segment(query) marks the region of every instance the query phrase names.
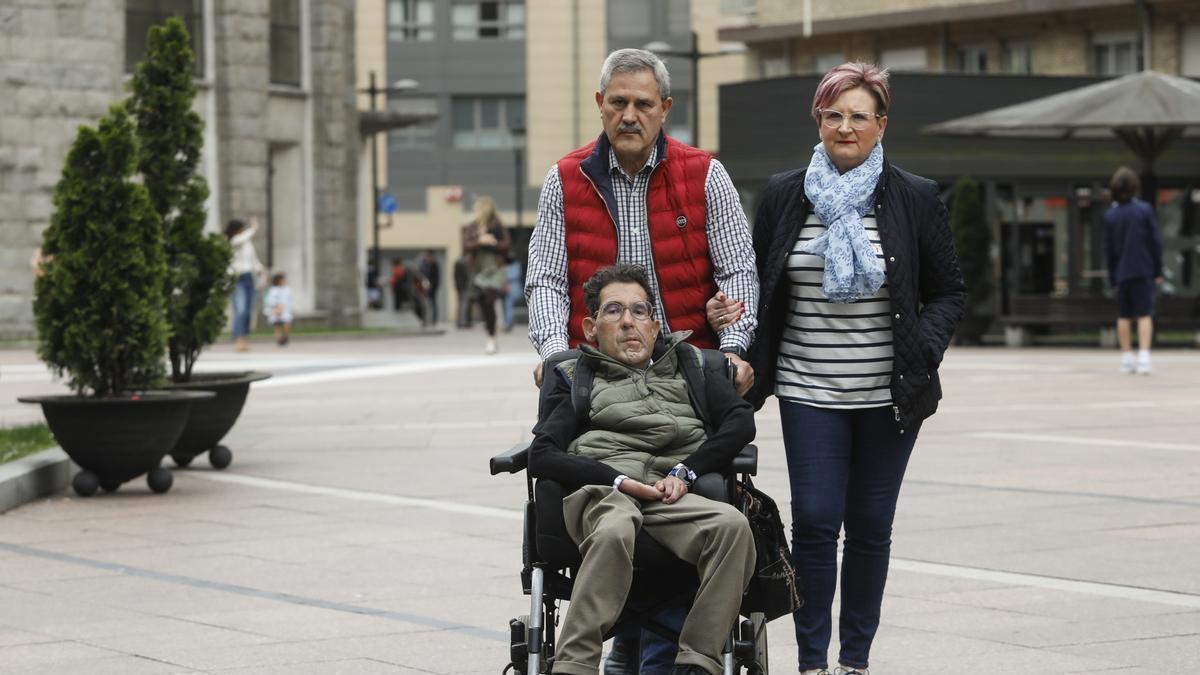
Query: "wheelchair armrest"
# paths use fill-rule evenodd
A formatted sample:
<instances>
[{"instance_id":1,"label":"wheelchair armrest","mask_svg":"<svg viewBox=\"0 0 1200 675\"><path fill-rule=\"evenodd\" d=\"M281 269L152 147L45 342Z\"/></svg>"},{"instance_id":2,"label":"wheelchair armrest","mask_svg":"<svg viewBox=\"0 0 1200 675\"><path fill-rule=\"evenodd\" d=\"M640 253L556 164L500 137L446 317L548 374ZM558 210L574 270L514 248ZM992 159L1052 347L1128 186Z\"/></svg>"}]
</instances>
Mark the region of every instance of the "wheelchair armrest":
<instances>
[{"instance_id":1,"label":"wheelchair armrest","mask_svg":"<svg viewBox=\"0 0 1200 675\"><path fill-rule=\"evenodd\" d=\"M734 473L742 473L752 475L756 475L757 471L758 457L758 447L752 443L743 448L731 463L730 470Z\"/></svg>"},{"instance_id":2,"label":"wheelchair armrest","mask_svg":"<svg viewBox=\"0 0 1200 675\"><path fill-rule=\"evenodd\" d=\"M489 462L489 466L491 475L496 475L500 473L516 473L526 469L528 464L529 444L517 444L505 452L492 457Z\"/></svg>"}]
</instances>

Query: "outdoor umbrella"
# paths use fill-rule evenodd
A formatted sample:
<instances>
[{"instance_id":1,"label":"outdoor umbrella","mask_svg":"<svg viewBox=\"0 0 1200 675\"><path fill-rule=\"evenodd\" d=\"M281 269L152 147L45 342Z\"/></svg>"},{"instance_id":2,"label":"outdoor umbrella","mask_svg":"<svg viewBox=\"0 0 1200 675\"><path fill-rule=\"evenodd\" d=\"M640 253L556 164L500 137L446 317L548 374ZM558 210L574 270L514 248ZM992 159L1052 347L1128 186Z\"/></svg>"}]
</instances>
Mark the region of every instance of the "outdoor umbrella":
<instances>
[{"instance_id":1,"label":"outdoor umbrella","mask_svg":"<svg viewBox=\"0 0 1200 675\"><path fill-rule=\"evenodd\" d=\"M1045 97L924 127L922 133L978 136L1051 138L1096 137L1110 131L1124 141L1143 162L1147 193L1152 194L1154 163L1170 143L1180 137L1189 126L1200 126L1200 84L1192 80L1151 71L1137 73Z\"/></svg>"}]
</instances>

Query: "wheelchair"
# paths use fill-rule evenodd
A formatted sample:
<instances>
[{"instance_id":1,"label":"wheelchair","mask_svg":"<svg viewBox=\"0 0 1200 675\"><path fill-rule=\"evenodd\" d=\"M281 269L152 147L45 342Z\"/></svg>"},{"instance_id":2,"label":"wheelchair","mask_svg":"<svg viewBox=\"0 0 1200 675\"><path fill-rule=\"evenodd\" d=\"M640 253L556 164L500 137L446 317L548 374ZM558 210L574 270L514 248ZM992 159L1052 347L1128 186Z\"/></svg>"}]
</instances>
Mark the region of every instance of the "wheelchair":
<instances>
[{"instance_id":1,"label":"wheelchair","mask_svg":"<svg viewBox=\"0 0 1200 675\"><path fill-rule=\"evenodd\" d=\"M561 602L568 601L582 557L566 531L561 500L570 493L570 489L550 479L534 479L526 472L527 501L524 506L521 583L524 594L530 596L530 612L510 620L510 661L502 672L517 675L538 675L551 672L555 650L555 637ZM653 619L660 611L674 607L690 607L699 583L695 568L679 559L643 531L637 535L634 554L634 575L628 599L616 624L604 636L606 640L627 627L638 626L677 643L679 633ZM724 675L766 675L768 671L766 623L764 615L755 611L736 620L721 656ZM711 499L734 503L736 475L749 476L757 474L758 447L749 445L742 449L725 474L699 475L690 491ZM528 468L529 444L519 444L489 460L490 475L520 473ZM547 363L547 374L554 365Z\"/></svg>"}]
</instances>

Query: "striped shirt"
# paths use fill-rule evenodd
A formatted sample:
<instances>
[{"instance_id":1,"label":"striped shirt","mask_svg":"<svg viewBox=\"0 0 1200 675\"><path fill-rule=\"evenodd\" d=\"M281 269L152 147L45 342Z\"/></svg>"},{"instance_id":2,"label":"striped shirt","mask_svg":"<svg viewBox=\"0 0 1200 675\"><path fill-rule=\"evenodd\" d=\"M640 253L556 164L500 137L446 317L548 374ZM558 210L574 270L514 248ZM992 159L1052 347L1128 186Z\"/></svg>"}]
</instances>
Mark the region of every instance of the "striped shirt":
<instances>
[{"instance_id":1,"label":"striped shirt","mask_svg":"<svg viewBox=\"0 0 1200 675\"><path fill-rule=\"evenodd\" d=\"M893 362L891 304L886 282L875 296L847 304L831 303L822 292L824 258L799 251L801 244L818 236L826 229L815 214L810 214L786 263L790 304L777 361L776 396L781 399L824 408L851 409L891 406L890 384ZM883 258L877 225L872 213L863 218L864 228L879 257Z\"/></svg>"},{"instance_id":2,"label":"striped shirt","mask_svg":"<svg viewBox=\"0 0 1200 675\"><path fill-rule=\"evenodd\" d=\"M562 181L556 163L547 173L540 196L536 224L530 243L525 292L529 313L529 339L543 358L568 348L568 323L570 312L568 288L568 269ZM705 185L707 208L706 230L715 283L728 297L745 301L745 310L740 320L718 332L721 348L749 348L756 322L759 287L750 230L737 193L728 174L719 161L713 159L710 163ZM657 160L657 145L644 166L632 177L621 168L614 151L609 151L609 169L618 209L616 262L637 264L652 272L655 268L647 219L647 194L650 178ZM656 274L650 273L649 281L656 297L656 315L661 321L664 334L671 333L663 308Z\"/></svg>"}]
</instances>

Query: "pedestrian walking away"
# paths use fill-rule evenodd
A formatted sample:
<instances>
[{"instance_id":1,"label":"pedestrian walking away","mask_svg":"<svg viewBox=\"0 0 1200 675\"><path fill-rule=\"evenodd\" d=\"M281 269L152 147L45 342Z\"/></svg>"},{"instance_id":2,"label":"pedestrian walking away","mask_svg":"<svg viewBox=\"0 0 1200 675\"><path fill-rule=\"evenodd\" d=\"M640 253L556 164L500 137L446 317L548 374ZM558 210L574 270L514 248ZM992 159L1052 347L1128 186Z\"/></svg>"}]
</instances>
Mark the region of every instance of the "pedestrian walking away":
<instances>
[{"instance_id":1,"label":"pedestrian walking away","mask_svg":"<svg viewBox=\"0 0 1200 675\"><path fill-rule=\"evenodd\" d=\"M1105 250L1109 282L1115 290L1118 304L1117 334L1121 353L1120 369L1121 373L1149 375L1152 370L1150 353L1153 339L1153 318L1157 287L1163 283L1162 240L1153 209L1147 202L1137 198L1140 186L1137 175L1128 167L1119 167L1110 180L1110 193L1115 203L1104 215L1105 235ZM1134 320L1137 326L1138 350L1136 361L1132 349L1132 332Z\"/></svg>"},{"instance_id":2,"label":"pedestrian walking away","mask_svg":"<svg viewBox=\"0 0 1200 675\"><path fill-rule=\"evenodd\" d=\"M403 306L411 297L411 283L410 272L405 262L402 258L394 258L393 263L392 270L389 282L392 291L393 309L394 312L399 312Z\"/></svg>"},{"instance_id":3,"label":"pedestrian walking away","mask_svg":"<svg viewBox=\"0 0 1200 675\"><path fill-rule=\"evenodd\" d=\"M433 249L427 249L423 254L417 268L426 281L426 305L428 312L428 323L435 326L439 320L438 301L438 295L441 279L441 269Z\"/></svg>"},{"instance_id":4,"label":"pedestrian walking away","mask_svg":"<svg viewBox=\"0 0 1200 675\"><path fill-rule=\"evenodd\" d=\"M225 232L233 251L229 272L235 277L235 285L232 297L233 321L232 330L236 351L247 351L249 347L248 336L250 332L256 292L265 287L266 271L258 257L252 240L258 229L258 223L255 218L251 218L246 222L234 219L228 223Z\"/></svg>"},{"instance_id":5,"label":"pedestrian walking away","mask_svg":"<svg viewBox=\"0 0 1200 675\"><path fill-rule=\"evenodd\" d=\"M276 343L280 346L286 346L290 340L290 333L294 319L293 309L293 296L290 287L288 287L286 274L280 272L272 275L271 286L267 293L264 305L264 312L274 328Z\"/></svg>"},{"instance_id":6,"label":"pedestrian walking away","mask_svg":"<svg viewBox=\"0 0 1200 675\"><path fill-rule=\"evenodd\" d=\"M495 202L491 197L481 196L476 199L474 207L474 219L462 227L462 247L468 261L470 283L478 300L488 337L485 346L485 353L492 354L497 352L496 331L496 302L500 298L506 283L505 271L506 257L511 245L511 237L497 216Z\"/></svg>"},{"instance_id":7,"label":"pedestrian walking away","mask_svg":"<svg viewBox=\"0 0 1200 675\"><path fill-rule=\"evenodd\" d=\"M454 280L457 297L457 328L469 328L472 323L472 310L473 300L470 282L470 268L467 260L465 256L458 258L454 264Z\"/></svg>"},{"instance_id":8,"label":"pedestrian walking away","mask_svg":"<svg viewBox=\"0 0 1200 675\"><path fill-rule=\"evenodd\" d=\"M938 367L964 309L964 287L945 210L935 183L892 166L882 150L890 97L887 72L869 63L844 63L828 72L817 87L811 111L819 138L808 167L773 175L763 192L755 221L754 245L761 285L758 332L749 359L758 377L748 399L758 408L771 393L778 399L791 488L794 559L805 588L805 604L793 614L801 672L826 673L832 628L831 608L838 577L837 544L844 526L845 538L841 568L840 651L835 673L867 673L871 645L878 629L897 500L907 463L923 420L936 410L941 394Z\"/></svg>"},{"instance_id":9,"label":"pedestrian walking away","mask_svg":"<svg viewBox=\"0 0 1200 675\"><path fill-rule=\"evenodd\" d=\"M687 341L699 347L720 348L738 367L735 382L739 394L748 391L755 375L744 358L756 326L758 283L751 236L736 189L722 164L708 153L670 138L663 130L673 105L668 69L656 55L640 49L623 49L612 52L604 61L594 99L604 128L596 140L571 152L550 167L540 195L536 223L531 237L524 291L529 314L529 336L543 361L556 353L587 342L583 324L588 313L582 285L599 269L621 262L645 268L662 334L691 331ZM676 647L655 634L643 631L640 673L658 675L672 671ZM638 633L617 635L604 669L607 675L639 672ZM683 621L682 611L671 617L659 616L660 622L677 628ZM534 370L534 383L542 385L542 362Z\"/></svg>"}]
</instances>

